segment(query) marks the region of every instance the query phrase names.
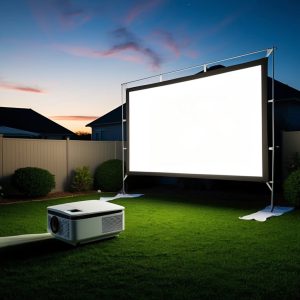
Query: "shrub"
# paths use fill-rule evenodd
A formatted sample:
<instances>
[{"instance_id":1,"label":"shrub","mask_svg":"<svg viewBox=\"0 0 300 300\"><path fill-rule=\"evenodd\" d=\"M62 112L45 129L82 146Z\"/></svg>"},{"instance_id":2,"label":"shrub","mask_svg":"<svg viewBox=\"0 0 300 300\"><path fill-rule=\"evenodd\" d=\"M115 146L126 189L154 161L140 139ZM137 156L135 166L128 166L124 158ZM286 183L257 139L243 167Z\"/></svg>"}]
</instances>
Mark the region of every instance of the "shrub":
<instances>
[{"instance_id":1,"label":"shrub","mask_svg":"<svg viewBox=\"0 0 300 300\"><path fill-rule=\"evenodd\" d=\"M22 193L26 196L31 197L46 196L55 186L55 180L54 176L48 171L44 169L32 167L23 168L17 169L13 175L12 181L14 186Z\"/></svg>"},{"instance_id":2,"label":"shrub","mask_svg":"<svg viewBox=\"0 0 300 300\"><path fill-rule=\"evenodd\" d=\"M90 167L84 166L81 168L79 167L75 169L71 184L71 190L74 191L85 191L90 190L92 185L93 181L89 168Z\"/></svg>"},{"instance_id":3,"label":"shrub","mask_svg":"<svg viewBox=\"0 0 300 300\"><path fill-rule=\"evenodd\" d=\"M2 177L0 181L1 191L1 197L4 198L18 198L23 196L24 195L20 193L13 184L12 179L13 175L9 175L11 176L6 176Z\"/></svg>"},{"instance_id":4,"label":"shrub","mask_svg":"<svg viewBox=\"0 0 300 300\"><path fill-rule=\"evenodd\" d=\"M288 169L289 173L290 173L299 169L300 169L300 156L298 152L295 152L288 166Z\"/></svg>"},{"instance_id":5,"label":"shrub","mask_svg":"<svg viewBox=\"0 0 300 300\"><path fill-rule=\"evenodd\" d=\"M291 204L295 206L300 206L300 170L296 170L290 174L284 182L283 188L284 190L284 198Z\"/></svg>"},{"instance_id":6,"label":"shrub","mask_svg":"<svg viewBox=\"0 0 300 300\"><path fill-rule=\"evenodd\" d=\"M122 187L122 161L117 159L113 159L105 162L98 166L95 172L94 180L95 188L104 191L119 191Z\"/></svg>"}]
</instances>

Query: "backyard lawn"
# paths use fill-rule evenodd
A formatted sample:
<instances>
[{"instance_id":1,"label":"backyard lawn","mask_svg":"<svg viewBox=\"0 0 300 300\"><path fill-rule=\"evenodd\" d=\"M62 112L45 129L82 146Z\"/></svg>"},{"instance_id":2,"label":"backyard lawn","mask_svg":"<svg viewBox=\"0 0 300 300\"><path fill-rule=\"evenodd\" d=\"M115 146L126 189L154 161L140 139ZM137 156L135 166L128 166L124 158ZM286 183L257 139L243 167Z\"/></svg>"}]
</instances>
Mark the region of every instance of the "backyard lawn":
<instances>
[{"instance_id":1,"label":"backyard lawn","mask_svg":"<svg viewBox=\"0 0 300 300\"><path fill-rule=\"evenodd\" d=\"M256 211L266 206L265 199L256 198L252 201L241 198L229 200L212 193L184 194L167 193L157 194L152 193L141 198L129 199L119 199L113 202L125 206L125 219L126 229L116 238L84 245L76 248L54 239L0 249L0 299L170 299L300 299L300 211L297 210L279 217L274 217L265 222L243 221L237 218ZM54 204L92 199L97 199L99 195L95 195L59 199L46 201L0 205L0 236L46 232L46 207Z\"/></svg>"}]
</instances>

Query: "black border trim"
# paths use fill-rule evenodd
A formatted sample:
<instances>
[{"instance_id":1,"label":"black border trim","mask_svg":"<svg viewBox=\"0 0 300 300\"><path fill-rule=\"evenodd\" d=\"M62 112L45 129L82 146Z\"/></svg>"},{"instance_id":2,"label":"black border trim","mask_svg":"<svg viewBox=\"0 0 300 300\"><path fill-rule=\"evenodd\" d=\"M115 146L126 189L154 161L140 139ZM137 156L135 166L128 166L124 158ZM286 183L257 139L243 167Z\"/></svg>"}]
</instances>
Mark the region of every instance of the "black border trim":
<instances>
[{"instance_id":1,"label":"black border trim","mask_svg":"<svg viewBox=\"0 0 300 300\"><path fill-rule=\"evenodd\" d=\"M126 89L126 124L127 136L126 167L126 171L128 175L141 175L156 176L179 177L201 178L246 181L269 182L268 159L268 153L267 110L267 85L268 63L268 58L260 59L244 63L200 73L193 75L156 83L148 84ZM196 79L212 76L256 66L261 65L262 91L262 167L262 177L250 176L227 175L197 174L167 173L161 172L149 172L129 171L130 162L129 160L130 142L130 129L129 131L130 123L129 111L130 103L130 92L156 87L173 84Z\"/></svg>"}]
</instances>

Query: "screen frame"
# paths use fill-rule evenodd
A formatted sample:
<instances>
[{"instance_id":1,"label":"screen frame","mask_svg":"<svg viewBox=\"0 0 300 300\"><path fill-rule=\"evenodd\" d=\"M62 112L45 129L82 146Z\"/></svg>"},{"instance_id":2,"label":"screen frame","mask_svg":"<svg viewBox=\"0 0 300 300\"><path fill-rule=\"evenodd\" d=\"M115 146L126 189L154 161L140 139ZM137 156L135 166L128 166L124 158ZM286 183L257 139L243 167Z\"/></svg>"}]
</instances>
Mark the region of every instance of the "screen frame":
<instances>
[{"instance_id":1,"label":"screen frame","mask_svg":"<svg viewBox=\"0 0 300 300\"><path fill-rule=\"evenodd\" d=\"M126 154L124 158L126 157L126 171L127 175L133 175L177 177L199 178L244 181L269 182L268 142L267 103L267 85L268 63L268 58L263 58L257 60L222 68L210 70L206 72L200 72L196 74L156 83L148 84L126 89L126 123L127 141ZM198 79L244 69L248 68L261 65L261 105L262 139L261 143L262 147L262 176L227 175L211 174L198 174L176 173L157 172L131 171L130 168L130 104L130 93L135 91L168 85L174 84L186 81Z\"/></svg>"}]
</instances>

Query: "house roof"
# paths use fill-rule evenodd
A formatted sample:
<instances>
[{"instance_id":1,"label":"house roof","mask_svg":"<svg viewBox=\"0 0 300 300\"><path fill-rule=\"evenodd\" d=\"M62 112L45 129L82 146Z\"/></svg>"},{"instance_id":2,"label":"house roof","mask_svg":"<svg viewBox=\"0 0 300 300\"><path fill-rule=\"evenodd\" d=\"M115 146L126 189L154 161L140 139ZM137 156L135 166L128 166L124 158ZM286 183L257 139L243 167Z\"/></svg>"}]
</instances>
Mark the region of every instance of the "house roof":
<instances>
[{"instance_id":1,"label":"house roof","mask_svg":"<svg viewBox=\"0 0 300 300\"><path fill-rule=\"evenodd\" d=\"M274 88L275 100L296 100L300 101L300 91L275 79L274 82ZM268 95L269 99L271 99L272 91L272 78L268 77Z\"/></svg>"},{"instance_id":2,"label":"house roof","mask_svg":"<svg viewBox=\"0 0 300 300\"><path fill-rule=\"evenodd\" d=\"M116 108L104 115L90 123L85 126L87 127L92 127L96 125L109 125L121 123L122 115L122 106L120 106ZM125 117L126 115L126 104L124 104L123 116Z\"/></svg>"},{"instance_id":3,"label":"house roof","mask_svg":"<svg viewBox=\"0 0 300 300\"><path fill-rule=\"evenodd\" d=\"M73 136L74 134L73 132L67 129L51 120L31 109L21 108L4 107L0 107L0 126L10 127L11 128L18 129L35 133L42 135L52 135L69 136Z\"/></svg>"}]
</instances>

